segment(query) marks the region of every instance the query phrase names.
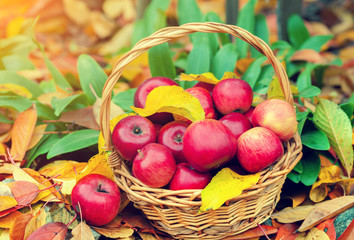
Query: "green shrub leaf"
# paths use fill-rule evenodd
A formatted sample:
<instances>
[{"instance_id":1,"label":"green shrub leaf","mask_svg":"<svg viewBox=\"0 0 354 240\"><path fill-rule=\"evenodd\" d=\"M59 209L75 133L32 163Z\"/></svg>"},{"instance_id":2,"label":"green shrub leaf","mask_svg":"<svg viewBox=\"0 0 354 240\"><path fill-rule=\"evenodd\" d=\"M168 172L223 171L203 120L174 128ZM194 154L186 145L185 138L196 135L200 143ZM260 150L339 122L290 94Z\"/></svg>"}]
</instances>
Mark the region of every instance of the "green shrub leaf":
<instances>
[{"instance_id":1,"label":"green shrub leaf","mask_svg":"<svg viewBox=\"0 0 354 240\"><path fill-rule=\"evenodd\" d=\"M316 181L321 167L321 163L320 159L318 155L312 151L310 151L305 154L301 160L302 164L301 182L306 186L310 186L314 184Z\"/></svg>"},{"instance_id":2,"label":"green shrub leaf","mask_svg":"<svg viewBox=\"0 0 354 240\"><path fill-rule=\"evenodd\" d=\"M126 112L132 112L132 110L130 107L130 106L134 106L134 95L136 91L136 88L132 88L125 91L121 92L117 94L112 98L112 102L119 106Z\"/></svg>"},{"instance_id":3,"label":"green shrub leaf","mask_svg":"<svg viewBox=\"0 0 354 240\"><path fill-rule=\"evenodd\" d=\"M316 35L318 36L313 36L307 39L300 47L300 49L312 49L318 52L320 52L322 46L331 39L333 38L333 35Z\"/></svg>"},{"instance_id":4,"label":"green shrub leaf","mask_svg":"<svg viewBox=\"0 0 354 240\"><path fill-rule=\"evenodd\" d=\"M308 87L299 92L299 96L303 97L308 98L314 97L320 94L321 93L321 89L315 86L312 86L312 85Z\"/></svg>"},{"instance_id":5,"label":"green shrub leaf","mask_svg":"<svg viewBox=\"0 0 354 240\"><path fill-rule=\"evenodd\" d=\"M309 38L310 38L310 35L306 27L302 18L298 15L294 15L290 16L288 21L287 24L287 28L289 39L293 46L297 49Z\"/></svg>"},{"instance_id":6,"label":"green shrub leaf","mask_svg":"<svg viewBox=\"0 0 354 240\"><path fill-rule=\"evenodd\" d=\"M236 64L237 59L237 55L235 45L231 43L228 43L221 47L214 57L212 61L211 71L215 76L216 78L221 79L223 76L225 72L233 72Z\"/></svg>"},{"instance_id":7,"label":"green shrub leaf","mask_svg":"<svg viewBox=\"0 0 354 240\"><path fill-rule=\"evenodd\" d=\"M313 121L317 128L324 132L327 136L329 140L330 144L337 155L342 164L350 175L353 166L353 159L352 136L352 130L350 121L348 117L344 111L336 104L328 100L324 99L320 99L315 111Z\"/></svg>"},{"instance_id":8,"label":"green shrub leaf","mask_svg":"<svg viewBox=\"0 0 354 240\"><path fill-rule=\"evenodd\" d=\"M255 18L255 24L254 31L255 35L262 39L264 41L268 44L269 44L269 39L270 35L267 24L266 19L266 17L262 14L257 14ZM253 57L258 57L262 55L262 54L255 49L256 48L251 47L252 58Z\"/></svg>"},{"instance_id":9,"label":"green shrub leaf","mask_svg":"<svg viewBox=\"0 0 354 240\"><path fill-rule=\"evenodd\" d=\"M71 133L58 140L49 151L47 155L48 160L49 159L55 156L57 156L61 154L67 153L86 148L93 145L98 143L98 141L99 131L90 129L86 129L82 130L79 130Z\"/></svg>"},{"instance_id":10,"label":"green shrub leaf","mask_svg":"<svg viewBox=\"0 0 354 240\"><path fill-rule=\"evenodd\" d=\"M265 56L261 56L253 62L252 63L247 69L245 73L243 74L242 79L248 82L252 88L253 89L257 81L257 80L261 73L261 66L264 62L266 59L266 57Z\"/></svg>"},{"instance_id":11,"label":"green shrub leaf","mask_svg":"<svg viewBox=\"0 0 354 240\"><path fill-rule=\"evenodd\" d=\"M168 43L165 43L158 45L151 48L148 52L149 65L152 77L153 76L163 76L168 77L172 79L176 79L176 71L173 63L171 54L170 49Z\"/></svg>"},{"instance_id":12,"label":"green shrub leaf","mask_svg":"<svg viewBox=\"0 0 354 240\"><path fill-rule=\"evenodd\" d=\"M302 144L312 149L319 150L329 150L330 146L330 144L326 135L322 131L317 129L311 124L307 124L303 129L301 135Z\"/></svg>"}]
</instances>

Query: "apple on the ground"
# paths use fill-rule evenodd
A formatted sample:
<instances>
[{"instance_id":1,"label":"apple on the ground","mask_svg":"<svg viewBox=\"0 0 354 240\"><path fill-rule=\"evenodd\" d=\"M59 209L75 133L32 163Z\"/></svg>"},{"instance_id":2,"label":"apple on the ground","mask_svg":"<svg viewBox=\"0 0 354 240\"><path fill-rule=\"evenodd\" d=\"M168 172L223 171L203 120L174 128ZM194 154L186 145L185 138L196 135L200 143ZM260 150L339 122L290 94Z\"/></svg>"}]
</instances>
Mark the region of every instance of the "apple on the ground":
<instances>
[{"instance_id":1,"label":"apple on the ground","mask_svg":"<svg viewBox=\"0 0 354 240\"><path fill-rule=\"evenodd\" d=\"M241 113L236 112L232 112L224 116L220 119L218 120L221 122L229 128L234 135L236 139L238 139L240 135L247 131L249 129L253 127L248 119L248 118Z\"/></svg>"},{"instance_id":2,"label":"apple on the ground","mask_svg":"<svg viewBox=\"0 0 354 240\"><path fill-rule=\"evenodd\" d=\"M165 77L156 76L148 79L143 82L138 86L136 91L134 95L134 106L139 108L143 108L145 107L146 99L149 93L155 88L161 86L169 86L178 85L176 82L169 78ZM148 117L153 123L156 123L164 125L168 122L173 121L173 117L171 113L162 112L160 113L156 113Z\"/></svg>"},{"instance_id":3,"label":"apple on the ground","mask_svg":"<svg viewBox=\"0 0 354 240\"><path fill-rule=\"evenodd\" d=\"M168 123L162 127L159 134L158 133L157 142L165 146L170 150L174 157L177 164L178 163L187 162L183 152L183 137L186 130L189 124L185 122L181 121L175 121Z\"/></svg>"},{"instance_id":4,"label":"apple on the ground","mask_svg":"<svg viewBox=\"0 0 354 240\"><path fill-rule=\"evenodd\" d=\"M234 157L237 149L237 141L230 130L225 125L219 121L214 119L203 119L193 123L187 128L183 140L183 151L186 158L193 168L201 172L205 172L218 167L224 164Z\"/></svg>"},{"instance_id":5,"label":"apple on the ground","mask_svg":"<svg viewBox=\"0 0 354 240\"><path fill-rule=\"evenodd\" d=\"M255 173L262 170L281 159L284 153L284 149L282 143L275 133L265 128L261 127L255 127L250 129L244 133L238 138L237 143L237 147L238 147L236 155L237 159L242 167L247 171L251 173Z\"/></svg>"},{"instance_id":6,"label":"apple on the ground","mask_svg":"<svg viewBox=\"0 0 354 240\"><path fill-rule=\"evenodd\" d=\"M158 188L167 185L171 179L176 169L176 163L174 158L172 154L168 148L161 144L155 143L151 143L140 149L133 162L132 169L133 175L143 183L150 187L154 187Z\"/></svg>"},{"instance_id":7,"label":"apple on the ground","mask_svg":"<svg viewBox=\"0 0 354 240\"><path fill-rule=\"evenodd\" d=\"M106 224L110 222L115 218L118 213L120 206L121 198L120 191L116 183L112 180L100 174L90 174L85 176L77 182L72 191L71 198L72 205L76 213L80 216L90 225L97 226L101 226Z\"/></svg>"},{"instance_id":8,"label":"apple on the ground","mask_svg":"<svg viewBox=\"0 0 354 240\"><path fill-rule=\"evenodd\" d=\"M156 142L156 129L154 125L151 121L146 118L137 115L133 115L124 118L118 122L113 130L112 135L112 142L115 148L122 157L128 161L132 161L138 152L136 151L149 143Z\"/></svg>"},{"instance_id":9,"label":"apple on the ground","mask_svg":"<svg viewBox=\"0 0 354 240\"><path fill-rule=\"evenodd\" d=\"M175 173L172 178L169 184L169 189L173 190L194 189L204 189L208 184L211 180L212 176L211 173L207 172L202 173L195 170L191 167L189 163L181 163L177 165L177 167Z\"/></svg>"},{"instance_id":10,"label":"apple on the ground","mask_svg":"<svg viewBox=\"0 0 354 240\"><path fill-rule=\"evenodd\" d=\"M288 141L294 136L297 131L297 126L296 113L294 108L287 102L283 100L279 99L269 99L264 101L257 105L252 115L252 122L253 126L260 126L268 129L275 133L282 141Z\"/></svg>"},{"instance_id":11,"label":"apple on the ground","mask_svg":"<svg viewBox=\"0 0 354 240\"><path fill-rule=\"evenodd\" d=\"M253 92L251 86L245 81L241 79L237 79L231 78L233 79L226 79L222 80L216 84L214 88L212 93L212 97L214 104L216 108L221 114L225 115L232 112L239 112L243 113L247 111L251 106L253 99Z\"/></svg>"}]
</instances>

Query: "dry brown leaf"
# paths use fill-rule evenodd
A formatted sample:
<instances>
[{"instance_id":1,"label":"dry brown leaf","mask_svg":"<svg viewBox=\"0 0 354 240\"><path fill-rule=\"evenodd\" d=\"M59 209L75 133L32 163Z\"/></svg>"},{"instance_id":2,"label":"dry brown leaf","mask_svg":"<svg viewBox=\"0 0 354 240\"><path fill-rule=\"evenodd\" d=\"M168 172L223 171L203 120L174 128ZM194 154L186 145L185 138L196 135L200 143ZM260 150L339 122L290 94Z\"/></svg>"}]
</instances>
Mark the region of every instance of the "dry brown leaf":
<instances>
[{"instance_id":1,"label":"dry brown leaf","mask_svg":"<svg viewBox=\"0 0 354 240\"><path fill-rule=\"evenodd\" d=\"M120 50L124 47L129 46L131 37L130 36L132 35L134 28L134 24L131 23L124 26L115 33L107 42L103 43L99 46L98 53L102 55L105 55L112 54L119 51Z\"/></svg>"},{"instance_id":2,"label":"dry brown leaf","mask_svg":"<svg viewBox=\"0 0 354 240\"><path fill-rule=\"evenodd\" d=\"M12 164L6 163L5 163L1 166L0 167L0 174L13 174L14 169L15 169L18 167Z\"/></svg>"},{"instance_id":3,"label":"dry brown leaf","mask_svg":"<svg viewBox=\"0 0 354 240\"><path fill-rule=\"evenodd\" d=\"M100 128L97 122L93 111L93 107L89 105L89 107L84 108L66 112L62 113L60 118L57 120L60 122L72 123L92 129L97 130L101 129Z\"/></svg>"},{"instance_id":4,"label":"dry brown leaf","mask_svg":"<svg viewBox=\"0 0 354 240\"><path fill-rule=\"evenodd\" d=\"M128 227L123 226L119 226L119 227L112 228L106 227L93 227L94 230L103 235L110 238L124 238L132 236L134 232L134 230Z\"/></svg>"},{"instance_id":5,"label":"dry brown leaf","mask_svg":"<svg viewBox=\"0 0 354 240\"><path fill-rule=\"evenodd\" d=\"M26 110L20 113L16 119L12 131L12 138L11 155L14 159L18 161L22 161L24 157L30 143L34 130L37 120L37 110L35 104L33 106Z\"/></svg>"},{"instance_id":6,"label":"dry brown leaf","mask_svg":"<svg viewBox=\"0 0 354 240\"><path fill-rule=\"evenodd\" d=\"M105 0L102 6L103 11L107 17L113 19L117 17L122 16L123 17L125 21L129 21L133 20L136 14L135 5L134 7L134 2L130 0L122 0L118 1L114 0Z\"/></svg>"},{"instance_id":7,"label":"dry brown leaf","mask_svg":"<svg viewBox=\"0 0 354 240\"><path fill-rule=\"evenodd\" d=\"M9 236L10 234L10 239L19 240L20 240L24 239L25 231L26 226L33 216L33 214L31 213L25 213L27 214L22 214L22 215L16 218L13 224L10 229Z\"/></svg>"},{"instance_id":8,"label":"dry brown leaf","mask_svg":"<svg viewBox=\"0 0 354 240\"><path fill-rule=\"evenodd\" d=\"M323 231L316 228L312 228L308 233L301 233L297 236L295 240L330 240L330 239L327 234Z\"/></svg>"},{"instance_id":9,"label":"dry brown leaf","mask_svg":"<svg viewBox=\"0 0 354 240\"><path fill-rule=\"evenodd\" d=\"M16 218L22 215L23 214L18 211L15 211L7 215L0 218L0 228L5 228L7 229L11 227L14 222Z\"/></svg>"},{"instance_id":10,"label":"dry brown leaf","mask_svg":"<svg viewBox=\"0 0 354 240\"><path fill-rule=\"evenodd\" d=\"M340 197L330 200L325 201L321 203L315 205L313 209L311 210L299 229L300 232L303 232L312 228L322 222L329 219L334 217L348 209L354 206L354 196L343 196L345 197Z\"/></svg>"},{"instance_id":11,"label":"dry brown leaf","mask_svg":"<svg viewBox=\"0 0 354 240\"><path fill-rule=\"evenodd\" d=\"M90 228L86 223L82 222L81 223L74 227L71 233L72 233L73 237L72 236L71 240L93 240L95 239L92 232Z\"/></svg>"},{"instance_id":12,"label":"dry brown leaf","mask_svg":"<svg viewBox=\"0 0 354 240\"><path fill-rule=\"evenodd\" d=\"M141 240L158 240L158 238L156 238L154 234L139 232L139 236L143 239Z\"/></svg>"},{"instance_id":13,"label":"dry brown leaf","mask_svg":"<svg viewBox=\"0 0 354 240\"><path fill-rule=\"evenodd\" d=\"M293 223L302 220L304 220L312 210L315 207L312 205L306 205L304 206L299 206L294 208L290 207L285 208L282 210L271 215L271 218L275 219L279 222L284 223Z\"/></svg>"},{"instance_id":14,"label":"dry brown leaf","mask_svg":"<svg viewBox=\"0 0 354 240\"><path fill-rule=\"evenodd\" d=\"M43 124L36 126L34 130L33 134L27 149L28 150L32 148L41 140L44 135L45 130L47 126L47 124Z\"/></svg>"},{"instance_id":15,"label":"dry brown leaf","mask_svg":"<svg viewBox=\"0 0 354 240\"><path fill-rule=\"evenodd\" d=\"M105 16L105 15L98 11L92 11L89 16L89 24L92 28L95 34L101 39L103 39L109 37L111 34L112 36L113 31L115 28L115 23L110 19Z\"/></svg>"},{"instance_id":16,"label":"dry brown leaf","mask_svg":"<svg viewBox=\"0 0 354 240\"><path fill-rule=\"evenodd\" d=\"M110 116L111 120L117 116L121 115L125 113L122 108L112 102L111 103L111 108L110 106L111 111L110 112ZM93 106L93 113L96 120L97 124L99 124L99 115L102 103L102 99L101 98L97 98Z\"/></svg>"},{"instance_id":17,"label":"dry brown leaf","mask_svg":"<svg viewBox=\"0 0 354 240\"><path fill-rule=\"evenodd\" d=\"M72 20L77 24L79 25L83 25L87 24L89 20L90 10L85 1L75 0L63 0L64 8L65 11L68 17Z\"/></svg>"},{"instance_id":18,"label":"dry brown leaf","mask_svg":"<svg viewBox=\"0 0 354 240\"><path fill-rule=\"evenodd\" d=\"M326 64L328 61L319 53L314 50L310 49L302 49L304 50L300 50L294 53L290 60L293 61L303 61L315 63L322 64Z\"/></svg>"},{"instance_id":19,"label":"dry brown leaf","mask_svg":"<svg viewBox=\"0 0 354 240\"><path fill-rule=\"evenodd\" d=\"M6 184L2 182L0 182L0 196L5 196L14 197L12 193L11 188Z\"/></svg>"},{"instance_id":20,"label":"dry brown leaf","mask_svg":"<svg viewBox=\"0 0 354 240\"><path fill-rule=\"evenodd\" d=\"M34 216L33 216L27 224L25 230L24 239L26 239L37 229L42 226L46 224L47 211L46 213L46 211L42 209Z\"/></svg>"}]
</instances>

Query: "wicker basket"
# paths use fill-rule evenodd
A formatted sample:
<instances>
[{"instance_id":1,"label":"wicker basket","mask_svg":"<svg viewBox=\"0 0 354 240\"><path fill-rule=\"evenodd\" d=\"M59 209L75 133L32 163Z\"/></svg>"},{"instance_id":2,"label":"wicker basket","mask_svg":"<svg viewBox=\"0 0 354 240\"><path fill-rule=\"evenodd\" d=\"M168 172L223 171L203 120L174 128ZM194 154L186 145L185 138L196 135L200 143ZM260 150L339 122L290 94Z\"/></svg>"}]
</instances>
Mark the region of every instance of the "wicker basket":
<instances>
[{"instance_id":1,"label":"wicker basket","mask_svg":"<svg viewBox=\"0 0 354 240\"><path fill-rule=\"evenodd\" d=\"M118 60L104 87L102 96L103 102L100 114L101 126L107 149L112 151L108 161L115 174L117 184L127 195L137 208L141 209L153 225L159 230L167 233L176 239L220 239L236 235L256 226L269 218L279 200L282 186L287 175L300 159L302 155L302 145L298 133L289 141L284 144L285 152L281 160L275 164L262 171L259 182L235 198L230 200L218 209L197 214L201 203L201 190L184 190L174 191L166 189L148 187L132 176L128 165L113 148L111 142L111 134L109 126L111 94L113 88L126 66L144 52L154 46L195 32L218 33L228 33L250 44L261 53L266 56L272 65L279 80L286 99L293 106L293 99L288 78L284 69L265 42L243 29L236 26L209 22L210 23L191 23L176 27L167 27L158 31L137 43L133 48Z\"/></svg>"}]
</instances>

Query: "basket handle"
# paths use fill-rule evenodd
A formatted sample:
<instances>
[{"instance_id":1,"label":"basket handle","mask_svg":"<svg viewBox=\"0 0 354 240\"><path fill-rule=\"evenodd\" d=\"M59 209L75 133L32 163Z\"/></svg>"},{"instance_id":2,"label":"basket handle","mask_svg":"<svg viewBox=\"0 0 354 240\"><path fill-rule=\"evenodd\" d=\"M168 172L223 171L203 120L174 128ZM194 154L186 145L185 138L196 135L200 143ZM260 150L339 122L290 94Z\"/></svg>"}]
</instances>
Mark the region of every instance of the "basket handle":
<instances>
[{"instance_id":1,"label":"basket handle","mask_svg":"<svg viewBox=\"0 0 354 240\"><path fill-rule=\"evenodd\" d=\"M105 142L106 150L112 150L110 123L110 112L111 94L114 86L120 77L123 71L127 65L152 47L189 34L197 32L212 33L228 33L252 45L257 51L266 56L273 67L280 83L286 101L293 105L293 97L291 92L290 83L284 68L277 58L274 56L273 52L267 44L261 39L255 36L249 32L237 26L211 22L198 23L189 23L175 27L166 27L139 41L130 51L126 53L116 62L110 75L104 86L102 94L102 105L100 111L100 125Z\"/></svg>"}]
</instances>

